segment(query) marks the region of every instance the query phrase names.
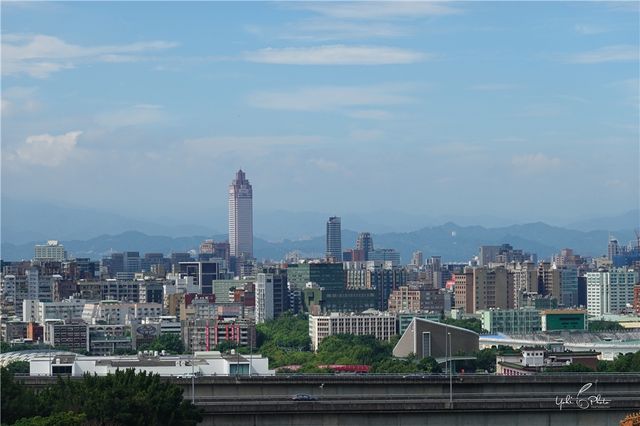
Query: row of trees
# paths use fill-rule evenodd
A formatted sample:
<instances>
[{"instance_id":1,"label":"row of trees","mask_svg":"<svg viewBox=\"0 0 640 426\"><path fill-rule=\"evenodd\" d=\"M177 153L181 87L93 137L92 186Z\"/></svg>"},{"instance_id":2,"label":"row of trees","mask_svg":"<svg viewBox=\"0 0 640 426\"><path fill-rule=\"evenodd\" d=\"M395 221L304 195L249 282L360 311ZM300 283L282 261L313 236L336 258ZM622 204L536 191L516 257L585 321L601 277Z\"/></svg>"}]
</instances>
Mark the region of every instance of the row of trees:
<instances>
[{"instance_id":1,"label":"row of trees","mask_svg":"<svg viewBox=\"0 0 640 426\"><path fill-rule=\"evenodd\" d=\"M195 425L203 419L197 408L188 401L183 399L181 388L161 379L158 375L149 375L144 372L136 374L132 369L101 377L85 375L81 380L60 379L57 384L46 388L37 393L14 381L13 376L6 368L1 368L2 387L1 404L3 424L14 424L22 426L48 425L71 426L86 424L143 426L148 425Z\"/></svg>"}]
</instances>

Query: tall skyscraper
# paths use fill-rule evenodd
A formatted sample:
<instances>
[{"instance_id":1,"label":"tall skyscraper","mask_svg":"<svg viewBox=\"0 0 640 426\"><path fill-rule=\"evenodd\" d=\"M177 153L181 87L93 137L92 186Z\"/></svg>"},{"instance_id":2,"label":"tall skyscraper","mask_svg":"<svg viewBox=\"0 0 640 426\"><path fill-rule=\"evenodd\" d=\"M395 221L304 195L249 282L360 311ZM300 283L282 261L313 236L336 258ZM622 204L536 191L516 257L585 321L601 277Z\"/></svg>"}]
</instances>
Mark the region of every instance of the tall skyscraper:
<instances>
[{"instance_id":1,"label":"tall skyscraper","mask_svg":"<svg viewBox=\"0 0 640 426\"><path fill-rule=\"evenodd\" d=\"M229 187L229 232L230 254L232 256L239 257L243 256L249 258L253 258L253 227L252 204L252 186L245 177L245 173L241 170L236 173L236 177Z\"/></svg>"},{"instance_id":2,"label":"tall skyscraper","mask_svg":"<svg viewBox=\"0 0 640 426\"><path fill-rule=\"evenodd\" d=\"M341 221L340 217L330 217L327 222L326 233L326 258L332 258L338 262L342 261L341 232Z\"/></svg>"},{"instance_id":3,"label":"tall skyscraper","mask_svg":"<svg viewBox=\"0 0 640 426\"><path fill-rule=\"evenodd\" d=\"M374 248L372 237L369 232L361 232L358 236L356 243L356 249L364 251L364 260L369 260L369 252L373 252Z\"/></svg>"}]
</instances>

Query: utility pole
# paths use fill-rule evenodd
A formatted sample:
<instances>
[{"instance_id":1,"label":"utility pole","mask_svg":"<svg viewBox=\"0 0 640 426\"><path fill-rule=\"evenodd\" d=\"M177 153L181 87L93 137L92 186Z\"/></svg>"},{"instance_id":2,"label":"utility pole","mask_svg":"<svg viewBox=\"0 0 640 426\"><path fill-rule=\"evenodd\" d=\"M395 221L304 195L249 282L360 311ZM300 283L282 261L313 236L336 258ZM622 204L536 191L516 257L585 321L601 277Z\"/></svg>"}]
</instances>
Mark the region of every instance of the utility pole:
<instances>
[{"instance_id":1,"label":"utility pole","mask_svg":"<svg viewBox=\"0 0 640 426\"><path fill-rule=\"evenodd\" d=\"M452 354L452 346L451 342L452 336L450 332L448 332L449 348L449 395L450 409L452 406L452 369L453 365Z\"/></svg>"}]
</instances>

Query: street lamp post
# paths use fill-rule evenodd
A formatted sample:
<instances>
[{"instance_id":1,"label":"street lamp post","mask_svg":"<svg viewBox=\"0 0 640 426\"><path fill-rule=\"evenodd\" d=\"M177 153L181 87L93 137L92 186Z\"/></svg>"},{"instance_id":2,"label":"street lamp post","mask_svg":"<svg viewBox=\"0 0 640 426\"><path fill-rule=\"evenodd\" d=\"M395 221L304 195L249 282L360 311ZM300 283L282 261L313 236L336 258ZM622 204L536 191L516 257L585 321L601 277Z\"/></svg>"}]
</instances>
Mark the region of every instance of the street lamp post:
<instances>
[{"instance_id":1,"label":"street lamp post","mask_svg":"<svg viewBox=\"0 0 640 426\"><path fill-rule=\"evenodd\" d=\"M451 341L452 337L450 332L448 332L449 354L449 401L451 405L452 403L452 369L453 365L452 354L452 346Z\"/></svg>"},{"instance_id":2,"label":"street lamp post","mask_svg":"<svg viewBox=\"0 0 640 426\"><path fill-rule=\"evenodd\" d=\"M192 374L191 372L192 384L192 404L195 404L195 376L194 369L195 355L195 351L192 352L191 366Z\"/></svg>"}]
</instances>

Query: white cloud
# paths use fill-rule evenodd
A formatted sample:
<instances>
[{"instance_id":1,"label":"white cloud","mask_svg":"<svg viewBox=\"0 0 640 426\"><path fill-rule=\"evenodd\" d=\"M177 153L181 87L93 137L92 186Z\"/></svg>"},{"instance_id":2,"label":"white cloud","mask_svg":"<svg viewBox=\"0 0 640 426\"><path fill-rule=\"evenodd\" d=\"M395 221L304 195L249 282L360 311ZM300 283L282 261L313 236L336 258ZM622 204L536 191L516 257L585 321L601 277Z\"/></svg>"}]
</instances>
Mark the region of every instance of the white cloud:
<instances>
[{"instance_id":1,"label":"white cloud","mask_svg":"<svg viewBox=\"0 0 640 426\"><path fill-rule=\"evenodd\" d=\"M392 114L388 111L376 109L362 109L360 110L354 110L347 113L349 117L361 119L380 120L386 120L391 118Z\"/></svg>"},{"instance_id":2,"label":"white cloud","mask_svg":"<svg viewBox=\"0 0 640 426\"><path fill-rule=\"evenodd\" d=\"M604 27L600 26L585 24L577 24L574 28L577 33L584 35L592 35L604 33L609 31L609 29Z\"/></svg>"},{"instance_id":3,"label":"white cloud","mask_svg":"<svg viewBox=\"0 0 640 426\"><path fill-rule=\"evenodd\" d=\"M375 86L321 86L301 88L296 90L279 92L273 91L256 92L248 97L249 104L255 107L269 109L303 111L332 111L336 110L343 111L349 114L363 114L361 107L394 105L407 104L415 100L408 92L416 88L406 84L388 84ZM359 108L353 112L348 110L352 108ZM381 115L379 111L372 114Z\"/></svg>"},{"instance_id":4,"label":"white cloud","mask_svg":"<svg viewBox=\"0 0 640 426\"><path fill-rule=\"evenodd\" d=\"M383 137L384 133L380 130L376 129L358 129L352 130L349 134L349 139L357 141L370 141L377 140Z\"/></svg>"},{"instance_id":5,"label":"white cloud","mask_svg":"<svg viewBox=\"0 0 640 426\"><path fill-rule=\"evenodd\" d=\"M337 162L328 160L321 158L315 159L309 160L309 163L324 172L336 172L341 168Z\"/></svg>"},{"instance_id":6,"label":"white cloud","mask_svg":"<svg viewBox=\"0 0 640 426\"><path fill-rule=\"evenodd\" d=\"M359 1L357 2L313 2L295 3L292 7L307 10L335 18L345 19L372 20L396 18L407 18L412 19L420 17L439 15L446 15L460 13L460 9L451 7L444 2L404 1L393 1L381 2Z\"/></svg>"},{"instance_id":7,"label":"white cloud","mask_svg":"<svg viewBox=\"0 0 640 426\"><path fill-rule=\"evenodd\" d=\"M248 52L243 55L245 60L252 62L275 64L302 65L374 65L397 64L407 64L414 63L429 59L432 55L407 49L388 47L366 46L327 45L314 47L267 48L252 52Z\"/></svg>"},{"instance_id":8,"label":"white cloud","mask_svg":"<svg viewBox=\"0 0 640 426\"><path fill-rule=\"evenodd\" d=\"M638 46L630 45L617 45L615 46L608 46L585 52L575 54L568 56L568 62L584 64L591 64L611 62L625 62L638 61L640 58L639 50Z\"/></svg>"},{"instance_id":9,"label":"white cloud","mask_svg":"<svg viewBox=\"0 0 640 426\"><path fill-rule=\"evenodd\" d=\"M143 104L137 104L113 111L105 112L100 114L95 117L95 122L102 127L115 128L130 126L145 125L158 123L168 118L161 105Z\"/></svg>"},{"instance_id":10,"label":"white cloud","mask_svg":"<svg viewBox=\"0 0 640 426\"><path fill-rule=\"evenodd\" d=\"M7 116L22 112L31 113L36 111L40 108L41 104L36 97L37 87L29 87L13 86L2 91L2 115Z\"/></svg>"},{"instance_id":11,"label":"white cloud","mask_svg":"<svg viewBox=\"0 0 640 426\"><path fill-rule=\"evenodd\" d=\"M60 135L56 136L48 134L36 135L27 137L23 146L16 150L16 156L18 160L31 164L52 167L58 166L71 156L76 148L78 137L84 132L78 131L73 131Z\"/></svg>"},{"instance_id":12,"label":"white cloud","mask_svg":"<svg viewBox=\"0 0 640 426\"><path fill-rule=\"evenodd\" d=\"M288 40L318 41L323 42L334 40L345 40L397 37L410 35L410 31L407 27L383 22L370 23L360 23L345 21L337 21L330 19L323 18L321 19L312 19L304 20L288 26L283 33L277 38Z\"/></svg>"},{"instance_id":13,"label":"white cloud","mask_svg":"<svg viewBox=\"0 0 640 426\"><path fill-rule=\"evenodd\" d=\"M513 84L503 83L487 83L483 84L478 84L471 86L471 90L478 91L506 91L515 89L517 86Z\"/></svg>"},{"instance_id":14,"label":"white cloud","mask_svg":"<svg viewBox=\"0 0 640 426\"><path fill-rule=\"evenodd\" d=\"M518 155L512 157L511 162L512 166L519 172L527 174L541 173L559 168L562 162L558 157L549 157L541 153Z\"/></svg>"},{"instance_id":15,"label":"white cloud","mask_svg":"<svg viewBox=\"0 0 640 426\"><path fill-rule=\"evenodd\" d=\"M133 54L142 54L146 52L162 50L177 46L176 43L161 41L138 42L122 45L82 46L68 43L57 37L39 34L7 34L2 36L2 42L3 62L2 73L6 75L26 74L36 78L45 78L54 72L75 67L77 63L90 62L118 62L138 60L143 57L130 55Z\"/></svg>"},{"instance_id":16,"label":"white cloud","mask_svg":"<svg viewBox=\"0 0 640 426\"><path fill-rule=\"evenodd\" d=\"M189 153L197 156L212 157L219 157L221 154L242 152L247 153L251 153L261 149L267 149L280 146L315 145L322 142L323 138L316 136L298 135L291 135L287 136L231 136L209 137L184 140L183 147Z\"/></svg>"}]
</instances>

